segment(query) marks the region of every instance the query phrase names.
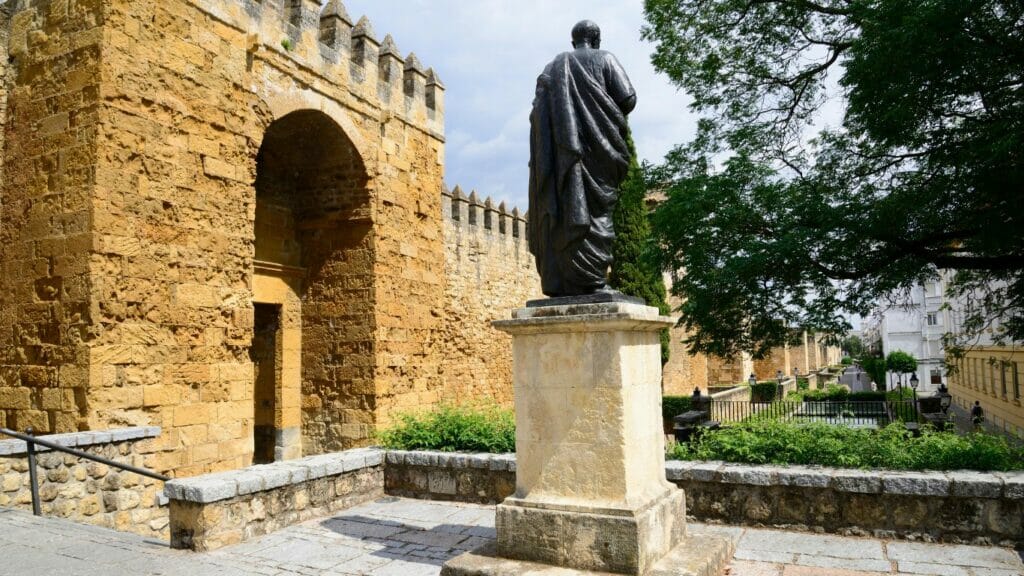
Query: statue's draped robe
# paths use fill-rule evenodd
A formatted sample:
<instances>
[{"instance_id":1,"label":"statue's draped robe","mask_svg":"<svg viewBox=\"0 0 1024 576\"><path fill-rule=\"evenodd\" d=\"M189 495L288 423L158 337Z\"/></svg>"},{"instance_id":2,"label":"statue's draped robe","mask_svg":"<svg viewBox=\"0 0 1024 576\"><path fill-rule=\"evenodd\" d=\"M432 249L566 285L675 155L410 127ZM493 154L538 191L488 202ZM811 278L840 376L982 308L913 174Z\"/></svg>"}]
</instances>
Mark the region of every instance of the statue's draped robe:
<instances>
[{"instance_id":1,"label":"statue's draped robe","mask_svg":"<svg viewBox=\"0 0 1024 576\"><path fill-rule=\"evenodd\" d=\"M531 151L529 197L529 246L535 256L544 294L554 297L592 293L605 287L613 240L612 215L618 195L618 187L626 175L629 163L626 115L635 103L635 93L625 73L613 55L601 50L583 48L561 54L550 63L538 79L531 120Z\"/></svg>"}]
</instances>

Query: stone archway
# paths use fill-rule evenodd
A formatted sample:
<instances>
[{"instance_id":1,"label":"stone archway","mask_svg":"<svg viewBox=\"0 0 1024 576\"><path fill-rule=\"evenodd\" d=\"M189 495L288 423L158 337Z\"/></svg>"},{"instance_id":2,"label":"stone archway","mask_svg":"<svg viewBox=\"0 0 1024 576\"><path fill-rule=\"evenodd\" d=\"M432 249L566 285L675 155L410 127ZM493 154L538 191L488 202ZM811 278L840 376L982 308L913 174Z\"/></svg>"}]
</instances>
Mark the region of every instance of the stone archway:
<instances>
[{"instance_id":1,"label":"stone archway","mask_svg":"<svg viewBox=\"0 0 1024 576\"><path fill-rule=\"evenodd\" d=\"M254 364L254 462L280 460L342 447L346 427L369 420L372 413L373 268L372 227L369 176L361 155L347 134L329 115L317 110L302 109L288 113L267 126L257 158L253 292L255 326L252 354Z\"/></svg>"}]
</instances>

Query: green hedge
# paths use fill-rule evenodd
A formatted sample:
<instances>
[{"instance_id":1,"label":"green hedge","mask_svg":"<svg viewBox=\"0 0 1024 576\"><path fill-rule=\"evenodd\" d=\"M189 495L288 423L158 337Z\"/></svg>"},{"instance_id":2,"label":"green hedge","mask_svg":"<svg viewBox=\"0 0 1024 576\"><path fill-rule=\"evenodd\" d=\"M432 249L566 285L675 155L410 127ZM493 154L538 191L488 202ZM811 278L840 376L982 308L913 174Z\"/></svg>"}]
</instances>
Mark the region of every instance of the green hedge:
<instances>
[{"instance_id":1,"label":"green hedge","mask_svg":"<svg viewBox=\"0 0 1024 576\"><path fill-rule=\"evenodd\" d=\"M834 426L822 423L797 424L766 420L748 422L705 434L691 444L672 444L669 449L669 458L685 460L719 460L738 463L818 465L849 468L879 468L901 470L939 470L968 469L984 471L1024 469L1024 452L1019 448L1010 446L1004 437L985 434L958 435L953 433L927 431L915 438L898 423L877 431Z\"/></svg>"},{"instance_id":2,"label":"green hedge","mask_svg":"<svg viewBox=\"0 0 1024 576\"><path fill-rule=\"evenodd\" d=\"M774 381L764 381L751 385L751 395L752 401L759 402L769 402L774 400L779 387L778 383Z\"/></svg>"},{"instance_id":3,"label":"green hedge","mask_svg":"<svg viewBox=\"0 0 1024 576\"><path fill-rule=\"evenodd\" d=\"M662 401L662 415L664 420L670 420L674 417L690 410L692 406L691 396L663 396Z\"/></svg>"},{"instance_id":4,"label":"green hedge","mask_svg":"<svg viewBox=\"0 0 1024 576\"><path fill-rule=\"evenodd\" d=\"M475 452L507 453L515 451L515 423L513 410L491 405L475 405L463 406L444 404L429 412L400 414L396 425L377 434L377 439L383 447L407 450L470 451Z\"/></svg>"}]
</instances>

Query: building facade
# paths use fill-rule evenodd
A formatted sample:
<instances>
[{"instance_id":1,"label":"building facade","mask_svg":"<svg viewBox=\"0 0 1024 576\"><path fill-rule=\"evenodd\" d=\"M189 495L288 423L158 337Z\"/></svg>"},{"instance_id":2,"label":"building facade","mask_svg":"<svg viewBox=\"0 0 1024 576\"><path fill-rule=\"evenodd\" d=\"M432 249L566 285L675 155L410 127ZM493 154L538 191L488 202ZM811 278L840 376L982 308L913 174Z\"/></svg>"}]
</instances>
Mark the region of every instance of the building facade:
<instances>
[{"instance_id":1,"label":"building facade","mask_svg":"<svg viewBox=\"0 0 1024 576\"><path fill-rule=\"evenodd\" d=\"M866 319L864 331L866 346L876 342L880 344L880 351L884 357L894 351L903 351L914 357L918 363L917 376L919 383L919 394L931 394L947 381L945 362L945 351L942 344L943 335L953 327L953 318L946 296L947 275L912 288L905 300L897 304L880 306L870 318ZM889 375L885 385L889 390L902 381L905 386L909 382L911 374L901 376Z\"/></svg>"}]
</instances>

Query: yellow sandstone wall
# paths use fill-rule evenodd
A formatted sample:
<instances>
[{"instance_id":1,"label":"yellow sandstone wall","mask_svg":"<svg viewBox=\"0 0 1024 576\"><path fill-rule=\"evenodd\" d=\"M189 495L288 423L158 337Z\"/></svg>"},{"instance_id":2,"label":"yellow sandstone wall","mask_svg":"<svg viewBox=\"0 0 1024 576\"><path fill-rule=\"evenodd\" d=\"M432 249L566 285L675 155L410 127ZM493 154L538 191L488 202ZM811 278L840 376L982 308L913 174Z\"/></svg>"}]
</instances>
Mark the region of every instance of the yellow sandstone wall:
<instances>
[{"instance_id":1,"label":"yellow sandstone wall","mask_svg":"<svg viewBox=\"0 0 1024 576\"><path fill-rule=\"evenodd\" d=\"M366 20L354 24L335 0L322 12L317 0L248 2L228 0L83 0L72 2L37 0L22 4L10 21L9 107L4 140L2 207L3 304L0 313L0 417L5 425L55 431L158 424L164 429L146 466L181 476L244 465L252 461L254 411L253 304L262 300L283 306L281 389L275 400L274 419L292 456L368 443L371 430L397 407L434 399L442 388L445 262L441 212L444 86L410 54L402 58L390 37L379 41ZM273 237L274 217L293 218L284 237Z\"/></svg>"},{"instance_id":2,"label":"yellow sandstone wall","mask_svg":"<svg viewBox=\"0 0 1024 576\"><path fill-rule=\"evenodd\" d=\"M975 401L979 401L983 409L987 426L1001 429L1006 433L1024 439L1024 356L1024 350L1013 346L979 346L968 350L962 359L947 359L955 364L957 369L948 375L949 389L955 403L969 413Z\"/></svg>"},{"instance_id":3,"label":"yellow sandstone wall","mask_svg":"<svg viewBox=\"0 0 1024 576\"><path fill-rule=\"evenodd\" d=\"M543 298L533 256L529 252L526 234L526 221L517 208L509 212L504 204L495 207L489 198L482 201L473 193L467 198L458 187L443 194L446 275L447 279L445 348L443 370L445 401L460 402L477 400L492 401L511 406L512 399L511 337L491 327L492 320L509 318L513 309L524 306L527 300Z\"/></svg>"}]
</instances>

